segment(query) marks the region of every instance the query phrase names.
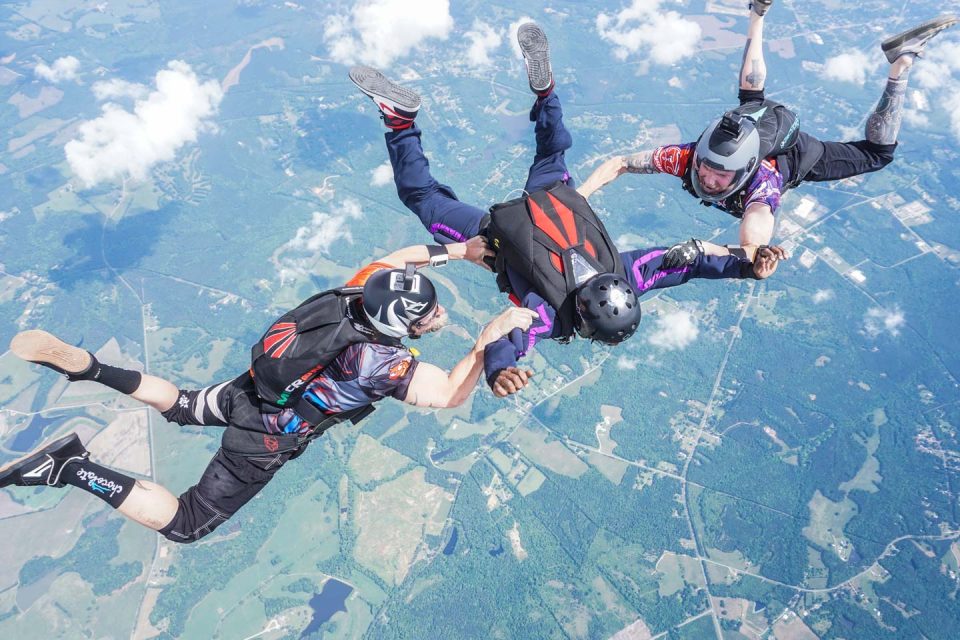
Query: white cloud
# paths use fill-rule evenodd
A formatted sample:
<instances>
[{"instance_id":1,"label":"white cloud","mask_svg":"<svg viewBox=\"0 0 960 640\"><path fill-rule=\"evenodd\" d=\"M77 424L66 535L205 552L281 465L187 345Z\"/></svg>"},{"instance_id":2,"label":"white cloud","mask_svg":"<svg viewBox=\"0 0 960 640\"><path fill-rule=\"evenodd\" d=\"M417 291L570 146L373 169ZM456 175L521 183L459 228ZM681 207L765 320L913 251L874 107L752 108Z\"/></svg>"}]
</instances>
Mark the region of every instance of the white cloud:
<instances>
[{"instance_id":1,"label":"white cloud","mask_svg":"<svg viewBox=\"0 0 960 640\"><path fill-rule=\"evenodd\" d=\"M640 361L638 359L632 358L628 356L619 356L616 363L617 368L623 370L635 370L638 366Z\"/></svg>"},{"instance_id":2,"label":"white cloud","mask_svg":"<svg viewBox=\"0 0 960 640\"><path fill-rule=\"evenodd\" d=\"M219 82L213 79L202 83L187 63L175 60L156 74L156 89L145 95L130 83L99 83L98 95L134 97L138 95L131 112L110 101L102 106L102 116L81 124L78 130L79 137L65 144L65 153L72 170L87 187L106 181L128 176L143 180L155 164L173 160L178 150L188 142L195 142L200 131L214 129L211 119L216 112L223 95Z\"/></svg>"},{"instance_id":3,"label":"white cloud","mask_svg":"<svg viewBox=\"0 0 960 640\"><path fill-rule=\"evenodd\" d=\"M863 333L870 338L875 338L883 333L887 333L892 336L898 336L900 332L900 328L905 324L905 318L903 312L897 306L890 310L876 307L868 310L864 317L864 324Z\"/></svg>"},{"instance_id":4,"label":"white cloud","mask_svg":"<svg viewBox=\"0 0 960 640\"><path fill-rule=\"evenodd\" d=\"M597 31L603 39L615 45L614 56L624 61L632 54L640 54L659 64L670 65L694 54L701 36L701 28L697 23L686 19L677 12L660 10L663 0L632 0L632 4L615 14L600 13L596 20Z\"/></svg>"},{"instance_id":5,"label":"white cloud","mask_svg":"<svg viewBox=\"0 0 960 640\"><path fill-rule=\"evenodd\" d=\"M391 163L387 161L375 168L371 173L371 180L370 185L376 187L381 187L390 184L393 180L394 175Z\"/></svg>"},{"instance_id":6,"label":"white cloud","mask_svg":"<svg viewBox=\"0 0 960 640\"><path fill-rule=\"evenodd\" d=\"M820 304L834 299L835 295L833 290L829 289L820 289L815 292L812 297L814 304Z\"/></svg>"},{"instance_id":7,"label":"white cloud","mask_svg":"<svg viewBox=\"0 0 960 640\"><path fill-rule=\"evenodd\" d=\"M960 141L960 86L951 90L944 100L943 104L949 115L951 123L951 128L956 138Z\"/></svg>"},{"instance_id":8,"label":"white cloud","mask_svg":"<svg viewBox=\"0 0 960 640\"><path fill-rule=\"evenodd\" d=\"M863 86L868 76L877 71L881 63L879 56L859 51L848 52L826 59L821 76L827 79L851 83Z\"/></svg>"},{"instance_id":9,"label":"white cloud","mask_svg":"<svg viewBox=\"0 0 960 640\"><path fill-rule=\"evenodd\" d=\"M698 337L699 330L695 316L689 312L680 310L668 313L657 318L656 323L656 328L653 333L649 335L649 342L653 345L667 350L684 349Z\"/></svg>"},{"instance_id":10,"label":"white cloud","mask_svg":"<svg viewBox=\"0 0 960 640\"><path fill-rule=\"evenodd\" d=\"M911 82L929 91L930 95L928 102L936 112L939 106L945 110L949 119L951 129L957 139L960 140L960 40L938 38L932 42L925 52L925 57L917 61L911 72Z\"/></svg>"},{"instance_id":11,"label":"white cloud","mask_svg":"<svg viewBox=\"0 0 960 640\"><path fill-rule=\"evenodd\" d=\"M330 212L313 211L310 223L297 229L294 237L277 249L274 253L272 260L282 282L307 276L312 272L318 255L326 255L334 244L343 242L352 243L353 239L350 225L352 221L362 217L362 208L359 202L353 199L345 199Z\"/></svg>"},{"instance_id":12,"label":"white cloud","mask_svg":"<svg viewBox=\"0 0 960 640\"><path fill-rule=\"evenodd\" d=\"M428 38L446 39L454 25L450 13L449 0L418 0L415 4L405 0L361 0L346 14L339 14L328 17L324 25L324 39L329 47L331 58L346 65L358 62L380 67L388 66L397 59L407 54Z\"/></svg>"},{"instance_id":13,"label":"white cloud","mask_svg":"<svg viewBox=\"0 0 960 640\"><path fill-rule=\"evenodd\" d=\"M503 35L490 25L477 20L473 25L472 30L465 33L465 37L471 42L466 53L467 62L473 67L487 67L491 65L490 53L501 45L503 41Z\"/></svg>"},{"instance_id":14,"label":"white cloud","mask_svg":"<svg viewBox=\"0 0 960 640\"><path fill-rule=\"evenodd\" d=\"M75 80L80 66L79 60L73 56L65 56L55 60L52 65L48 65L44 62L40 62L35 66L34 71L37 76L52 83L58 83L65 80Z\"/></svg>"},{"instance_id":15,"label":"white cloud","mask_svg":"<svg viewBox=\"0 0 960 640\"><path fill-rule=\"evenodd\" d=\"M133 83L120 79L113 79L105 81L99 81L93 84L92 89L98 101L102 101L123 98L129 98L138 99L146 97L150 92L149 88L144 85L137 83Z\"/></svg>"}]
</instances>

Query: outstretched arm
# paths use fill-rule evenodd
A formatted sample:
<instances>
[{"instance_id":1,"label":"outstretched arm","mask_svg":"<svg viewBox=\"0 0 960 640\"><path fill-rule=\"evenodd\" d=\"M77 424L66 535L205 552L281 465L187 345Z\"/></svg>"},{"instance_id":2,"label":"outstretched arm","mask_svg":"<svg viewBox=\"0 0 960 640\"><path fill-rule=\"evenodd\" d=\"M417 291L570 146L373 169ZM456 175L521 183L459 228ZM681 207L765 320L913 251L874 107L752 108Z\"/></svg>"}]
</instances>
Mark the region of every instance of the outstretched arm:
<instances>
[{"instance_id":1,"label":"outstretched arm","mask_svg":"<svg viewBox=\"0 0 960 640\"><path fill-rule=\"evenodd\" d=\"M625 173L651 174L660 172L653 164L654 150L646 150L631 155L615 156L607 160L597 168L577 190L584 198L588 197L594 192Z\"/></svg>"},{"instance_id":2,"label":"outstretched arm","mask_svg":"<svg viewBox=\"0 0 960 640\"><path fill-rule=\"evenodd\" d=\"M476 385L483 370L484 350L486 346L507 335L514 329L526 330L537 316L536 312L520 307L511 307L502 313L484 328L472 349L449 373L435 366L422 362L417 366L403 402L420 407L448 408L458 406L466 400Z\"/></svg>"},{"instance_id":3,"label":"outstretched arm","mask_svg":"<svg viewBox=\"0 0 960 640\"><path fill-rule=\"evenodd\" d=\"M692 239L666 248L654 248L624 252L621 256L639 295L653 289L666 288L681 285L692 279L742 279L746 278L763 279L773 274L780 260L789 259L789 253L779 246L762 247L750 246L723 246Z\"/></svg>"},{"instance_id":4,"label":"outstretched arm","mask_svg":"<svg viewBox=\"0 0 960 640\"><path fill-rule=\"evenodd\" d=\"M486 239L481 236L476 236L463 243L455 243L443 245L450 260L467 260L489 270L489 267L482 261L486 257L494 257L494 252L488 248ZM411 263L420 266L428 264L430 260L430 251L426 245L415 245L400 249L377 261L378 263L392 267L399 268Z\"/></svg>"},{"instance_id":5,"label":"outstretched arm","mask_svg":"<svg viewBox=\"0 0 960 640\"><path fill-rule=\"evenodd\" d=\"M741 90L754 91L762 91L765 85L766 73L766 67L762 49L763 41L763 30L764 18L751 10L749 26L747 36L739 78Z\"/></svg>"}]
</instances>

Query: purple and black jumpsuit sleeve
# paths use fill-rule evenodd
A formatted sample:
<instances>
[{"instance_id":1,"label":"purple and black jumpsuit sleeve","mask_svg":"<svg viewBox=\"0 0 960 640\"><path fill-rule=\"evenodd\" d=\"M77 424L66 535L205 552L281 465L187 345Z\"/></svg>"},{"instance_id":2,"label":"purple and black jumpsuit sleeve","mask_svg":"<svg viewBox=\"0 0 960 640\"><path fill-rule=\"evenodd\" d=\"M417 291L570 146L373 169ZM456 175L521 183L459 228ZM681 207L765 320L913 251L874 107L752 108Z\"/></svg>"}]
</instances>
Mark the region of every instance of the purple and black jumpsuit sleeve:
<instances>
[{"instance_id":1,"label":"purple and black jumpsuit sleeve","mask_svg":"<svg viewBox=\"0 0 960 640\"><path fill-rule=\"evenodd\" d=\"M537 317L526 332L516 328L506 336L486 346L484 353L484 369L487 382L491 389L500 372L511 367L515 367L519 359L528 353L540 340L558 337L559 330L555 321L556 311L549 303L531 289L531 285L516 273L508 269L508 273L513 291L511 298L514 302L536 312Z\"/></svg>"},{"instance_id":2,"label":"purple and black jumpsuit sleeve","mask_svg":"<svg viewBox=\"0 0 960 640\"><path fill-rule=\"evenodd\" d=\"M621 257L639 295L653 289L665 288L683 284L693 278L714 279L742 279L749 271L750 263L733 256L718 256L700 255L692 264L672 269L660 268L667 248L651 248L621 253Z\"/></svg>"}]
</instances>

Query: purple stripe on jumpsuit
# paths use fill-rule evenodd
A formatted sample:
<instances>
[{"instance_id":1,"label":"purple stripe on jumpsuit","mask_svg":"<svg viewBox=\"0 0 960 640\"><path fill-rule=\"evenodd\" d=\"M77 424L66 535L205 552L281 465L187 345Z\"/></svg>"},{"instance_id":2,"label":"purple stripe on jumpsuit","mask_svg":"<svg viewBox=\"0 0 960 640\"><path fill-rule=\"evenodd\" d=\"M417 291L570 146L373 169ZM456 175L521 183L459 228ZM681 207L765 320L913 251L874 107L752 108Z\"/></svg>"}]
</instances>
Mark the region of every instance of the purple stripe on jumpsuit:
<instances>
[{"instance_id":1,"label":"purple stripe on jumpsuit","mask_svg":"<svg viewBox=\"0 0 960 640\"><path fill-rule=\"evenodd\" d=\"M536 310L539 316L543 326L530 329L528 335L528 343L526 349L519 355L524 355L530 351L533 348L539 334L549 334L552 329L552 324L545 310L544 304L540 304Z\"/></svg>"},{"instance_id":2,"label":"purple stripe on jumpsuit","mask_svg":"<svg viewBox=\"0 0 960 640\"><path fill-rule=\"evenodd\" d=\"M446 225L441 223L435 223L430 226L430 232L434 234L439 231L451 238L460 242L464 242L468 239L457 231Z\"/></svg>"},{"instance_id":3,"label":"purple stripe on jumpsuit","mask_svg":"<svg viewBox=\"0 0 960 640\"><path fill-rule=\"evenodd\" d=\"M671 274L682 273L686 273L690 271L690 267L688 266L676 269L669 269L656 272L649 280L644 281L639 267L656 258L664 254L666 250L655 250L642 256L635 261L632 268L639 291L645 291L652 287L659 279Z\"/></svg>"}]
</instances>

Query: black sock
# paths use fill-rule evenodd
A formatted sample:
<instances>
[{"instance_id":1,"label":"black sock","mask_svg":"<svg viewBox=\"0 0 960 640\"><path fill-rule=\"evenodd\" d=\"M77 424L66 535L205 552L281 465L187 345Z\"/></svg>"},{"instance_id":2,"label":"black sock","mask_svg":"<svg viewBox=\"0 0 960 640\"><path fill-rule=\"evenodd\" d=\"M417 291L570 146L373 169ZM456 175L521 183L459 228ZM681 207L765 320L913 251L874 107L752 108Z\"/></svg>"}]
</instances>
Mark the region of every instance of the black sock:
<instances>
[{"instance_id":1,"label":"black sock","mask_svg":"<svg viewBox=\"0 0 960 640\"><path fill-rule=\"evenodd\" d=\"M76 380L95 381L120 392L128 395L134 392L139 386L143 375L138 371L122 369L101 363L91 354L92 359L91 366L84 372L69 376L72 381Z\"/></svg>"},{"instance_id":2,"label":"black sock","mask_svg":"<svg viewBox=\"0 0 960 640\"><path fill-rule=\"evenodd\" d=\"M115 509L119 507L130 493L135 482L134 478L87 460L67 464L62 470L60 480L65 483L82 489L105 501Z\"/></svg>"}]
</instances>

